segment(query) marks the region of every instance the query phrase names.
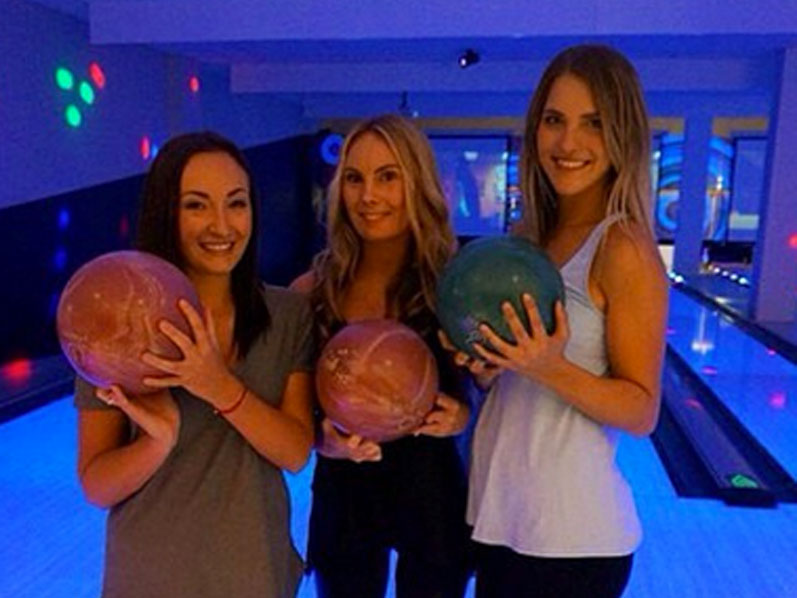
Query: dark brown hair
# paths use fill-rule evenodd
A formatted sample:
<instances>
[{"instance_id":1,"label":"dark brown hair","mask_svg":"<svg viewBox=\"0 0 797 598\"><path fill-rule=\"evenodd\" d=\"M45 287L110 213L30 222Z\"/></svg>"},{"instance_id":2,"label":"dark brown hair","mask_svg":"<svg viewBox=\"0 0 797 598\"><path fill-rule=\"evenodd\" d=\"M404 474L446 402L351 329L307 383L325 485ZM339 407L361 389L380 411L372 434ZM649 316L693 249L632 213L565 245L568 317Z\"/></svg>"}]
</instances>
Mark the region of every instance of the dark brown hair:
<instances>
[{"instance_id":1,"label":"dark brown hair","mask_svg":"<svg viewBox=\"0 0 797 598\"><path fill-rule=\"evenodd\" d=\"M240 260L233 270L231 276L231 288L235 310L235 322L233 336L239 355L245 356L257 337L268 328L270 319L262 294L258 270L258 250L260 205L250 168L244 156L234 143L216 133L204 131L185 134L172 138L160 149L147 174L141 194L136 232L135 249L152 253L184 269L184 260L179 247L178 212L181 178L188 161L194 156L201 153L223 153L229 155L246 173L249 183L252 218L252 230L249 242Z\"/></svg>"}]
</instances>

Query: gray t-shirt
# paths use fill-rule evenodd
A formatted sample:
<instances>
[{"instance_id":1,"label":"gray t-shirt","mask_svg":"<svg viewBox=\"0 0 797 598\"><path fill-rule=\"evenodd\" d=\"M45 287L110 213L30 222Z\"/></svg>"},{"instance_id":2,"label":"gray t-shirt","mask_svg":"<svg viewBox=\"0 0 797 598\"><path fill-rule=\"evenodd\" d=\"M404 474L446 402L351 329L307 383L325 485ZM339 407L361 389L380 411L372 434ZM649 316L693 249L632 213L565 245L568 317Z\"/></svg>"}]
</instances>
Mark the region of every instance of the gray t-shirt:
<instances>
[{"instance_id":1,"label":"gray t-shirt","mask_svg":"<svg viewBox=\"0 0 797 598\"><path fill-rule=\"evenodd\" d=\"M138 492L111 509L108 515L103 598L280 598L294 596L302 573L302 562L291 541L289 503L286 485L279 469L257 453L223 417L214 415L210 405L181 388L171 389L180 410L181 425L177 444L164 463ZM266 287L264 295L271 318L270 328L254 344L243 362L235 368L236 375L258 396L273 405L279 406L289 373L313 369L312 314L304 297L283 289ZM74 398L78 409L110 408L94 397L92 387L78 379Z\"/></svg>"}]
</instances>

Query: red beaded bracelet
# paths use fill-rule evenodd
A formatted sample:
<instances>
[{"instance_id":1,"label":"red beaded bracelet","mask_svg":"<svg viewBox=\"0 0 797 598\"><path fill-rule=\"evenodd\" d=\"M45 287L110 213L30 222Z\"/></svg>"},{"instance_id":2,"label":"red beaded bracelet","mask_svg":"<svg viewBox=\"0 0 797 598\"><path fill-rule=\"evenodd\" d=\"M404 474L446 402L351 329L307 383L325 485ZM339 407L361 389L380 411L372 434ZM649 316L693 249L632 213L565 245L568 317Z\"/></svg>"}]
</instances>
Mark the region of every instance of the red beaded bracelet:
<instances>
[{"instance_id":1,"label":"red beaded bracelet","mask_svg":"<svg viewBox=\"0 0 797 598\"><path fill-rule=\"evenodd\" d=\"M248 388L244 385L241 393L234 403L228 407L224 408L220 408L218 407L214 409L214 415L226 415L236 410L244 401L248 393Z\"/></svg>"}]
</instances>

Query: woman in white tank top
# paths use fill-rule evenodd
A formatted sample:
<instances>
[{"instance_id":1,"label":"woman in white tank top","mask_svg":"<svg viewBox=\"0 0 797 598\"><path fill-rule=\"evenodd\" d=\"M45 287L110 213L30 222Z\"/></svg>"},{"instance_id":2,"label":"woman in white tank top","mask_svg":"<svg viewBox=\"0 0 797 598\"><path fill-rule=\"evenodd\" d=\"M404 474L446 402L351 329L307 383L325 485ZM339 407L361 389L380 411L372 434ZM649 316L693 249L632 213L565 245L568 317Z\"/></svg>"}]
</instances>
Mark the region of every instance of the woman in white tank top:
<instances>
[{"instance_id":1,"label":"woman in white tank top","mask_svg":"<svg viewBox=\"0 0 797 598\"><path fill-rule=\"evenodd\" d=\"M510 305L503 308L514 339L503 340L484 325L481 330L497 352L473 345L484 360L471 360L457 353L458 362L468 367L490 391L478 421L473 447L468 516L478 548L477 598L552 596L616 597L622 593L630 573L632 556L642 537L630 489L614 461L619 432L648 435L657 423L666 315L667 283L648 220L649 181L648 172L650 134L640 84L631 63L607 46L583 45L565 49L547 67L532 99L526 119L521 182L525 204L520 233L542 246L559 267L566 285L566 307L556 305L556 332L547 336L533 300L522 298L532 327L526 332Z\"/></svg>"}]
</instances>

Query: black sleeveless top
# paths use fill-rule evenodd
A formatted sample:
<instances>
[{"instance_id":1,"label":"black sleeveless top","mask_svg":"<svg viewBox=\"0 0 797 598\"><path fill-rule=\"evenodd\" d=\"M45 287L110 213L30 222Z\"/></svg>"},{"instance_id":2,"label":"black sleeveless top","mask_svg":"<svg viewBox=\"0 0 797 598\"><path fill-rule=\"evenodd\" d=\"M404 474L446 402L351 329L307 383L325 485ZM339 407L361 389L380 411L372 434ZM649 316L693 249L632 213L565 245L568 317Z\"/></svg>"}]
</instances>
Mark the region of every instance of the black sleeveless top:
<instances>
[{"instance_id":1,"label":"black sleeveless top","mask_svg":"<svg viewBox=\"0 0 797 598\"><path fill-rule=\"evenodd\" d=\"M465 464L457 437L409 436L381 444L383 458L377 462L356 463L345 459L333 459L318 455L313 485L313 501L309 533L308 567L332 566L360 546L393 548L399 551L421 551L439 560L441 567L467 567L469 534L465 524L466 482ZM438 364L440 391L460 401L467 402L465 378L441 345L437 335L438 325L435 315L429 312L400 322L417 331L433 352ZM334 331L343 327L341 322Z\"/></svg>"}]
</instances>

